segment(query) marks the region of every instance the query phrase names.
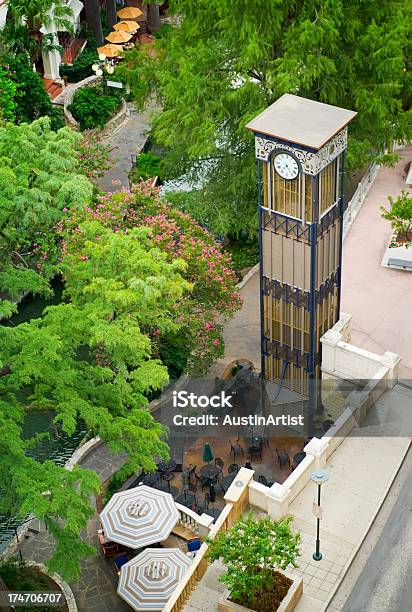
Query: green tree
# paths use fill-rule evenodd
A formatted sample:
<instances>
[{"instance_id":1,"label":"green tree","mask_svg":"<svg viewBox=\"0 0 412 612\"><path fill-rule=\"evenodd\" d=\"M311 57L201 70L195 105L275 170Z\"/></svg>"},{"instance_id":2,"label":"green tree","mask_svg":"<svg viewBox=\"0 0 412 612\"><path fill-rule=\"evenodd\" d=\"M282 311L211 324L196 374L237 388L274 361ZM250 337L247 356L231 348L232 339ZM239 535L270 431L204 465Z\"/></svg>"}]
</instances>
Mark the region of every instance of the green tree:
<instances>
[{"instance_id":1,"label":"green tree","mask_svg":"<svg viewBox=\"0 0 412 612\"><path fill-rule=\"evenodd\" d=\"M63 257L61 269L66 281L65 303L47 308L43 317L15 327L0 327L0 479L6 490L0 500L0 512L12 512L23 516L30 512L45 521L56 542L55 551L47 566L68 578L78 575L80 558L90 553L91 548L78 537L92 511L88 497L98 486L97 476L78 467L69 472L49 462L40 464L25 454L28 443L21 441L21 428L25 410L49 408L55 411L55 424L71 435L80 419L91 432L106 441L113 452L124 452L127 458L125 470L155 470L154 457L168 458L168 448L164 440L167 430L154 420L147 408L147 394L153 389L161 388L168 380L166 367L151 356L151 341L144 331L154 323L161 330L179 330L175 306L192 287L180 276L186 266L180 259L168 263L166 255L150 242L148 228L136 228L125 234L114 232L93 221L80 226L82 241L78 250Z\"/></svg>"},{"instance_id":2,"label":"green tree","mask_svg":"<svg viewBox=\"0 0 412 612\"><path fill-rule=\"evenodd\" d=\"M30 124L23 124L19 126L8 124L0 130L0 292L4 292L16 300L23 291L47 292L48 286L40 272L47 276L53 273L53 265L49 265L49 258L37 257L39 246L64 213L64 209L74 204L85 205L91 201L93 188L85 176L80 173L76 147L81 137L66 127L56 132L51 130L49 118L44 117ZM0 315L9 315L13 309L10 301L0 301Z\"/></svg>"},{"instance_id":3,"label":"green tree","mask_svg":"<svg viewBox=\"0 0 412 612\"><path fill-rule=\"evenodd\" d=\"M307 0L298 3L293 0L260 0L240 4L230 0L173 0L169 10L180 15L180 26L156 42L158 53L150 55L144 49L130 52L118 69L118 76L129 81L136 99L141 103L152 91L156 92L163 109L154 122L154 137L169 149L169 172L185 172L204 183L184 203L186 209L217 233L239 234L243 231L255 232L257 193L253 138L245 129L245 124L286 92L357 110L358 116L351 126L347 160L350 168L361 167L395 140L407 139L410 132L410 112L406 112L411 87L407 67L411 36L411 3L398 0L365 3L357 0Z\"/></svg>"},{"instance_id":4,"label":"green tree","mask_svg":"<svg viewBox=\"0 0 412 612\"><path fill-rule=\"evenodd\" d=\"M59 129L65 125L60 113L60 109L53 105L51 100L44 88L42 79L38 73L34 71L30 61L26 53L20 53L16 55L10 54L2 58L1 63L8 72L8 77L12 82L15 90L14 97L14 118L16 123L30 122L44 116L49 116L51 121L51 126L53 130Z\"/></svg>"},{"instance_id":5,"label":"green tree","mask_svg":"<svg viewBox=\"0 0 412 612\"><path fill-rule=\"evenodd\" d=\"M142 182L127 190L99 197L96 205L78 210L74 208L61 225L65 252L74 254L83 241L81 226L85 221L94 219L117 232L123 232L136 227L150 227L152 243L163 252L170 262L182 259L186 265L183 275L192 286L192 292L177 305L176 315L180 323L178 330L165 330L158 327L154 318L146 331L153 337L159 356L165 364L179 376L183 368L197 375L206 372L213 361L224 354L223 321L231 317L241 304L240 296L236 291L236 278L231 266L231 259L214 240L212 236L195 222L190 216L172 207L160 199L156 189L151 187L149 182Z\"/></svg>"},{"instance_id":6,"label":"green tree","mask_svg":"<svg viewBox=\"0 0 412 612\"><path fill-rule=\"evenodd\" d=\"M297 558L299 554L300 534L292 532L290 524L292 520L291 516L275 521L267 517L256 521L251 512L245 517L240 518L228 532L220 531L214 540L207 540L209 544L207 555L212 561L219 559L228 567L226 571L219 579L228 586L232 600L253 609L266 609L262 607L255 607L259 602L265 600L265 592L270 593L276 578L273 571L277 568L285 569L290 565L297 567ZM272 606L268 609L273 610L273 601Z\"/></svg>"},{"instance_id":7,"label":"green tree","mask_svg":"<svg viewBox=\"0 0 412 612\"><path fill-rule=\"evenodd\" d=\"M390 209L385 209L382 205L381 209L382 217L386 220L390 221L393 229L397 232L397 241L408 242L408 243L412 241L412 199L411 194L405 191L402 191L401 195L395 199L390 196L388 198Z\"/></svg>"},{"instance_id":8,"label":"green tree","mask_svg":"<svg viewBox=\"0 0 412 612\"><path fill-rule=\"evenodd\" d=\"M0 126L9 121L14 121L15 117L16 103L15 104L16 84L10 79L8 74L4 68L0 66Z\"/></svg>"}]
</instances>

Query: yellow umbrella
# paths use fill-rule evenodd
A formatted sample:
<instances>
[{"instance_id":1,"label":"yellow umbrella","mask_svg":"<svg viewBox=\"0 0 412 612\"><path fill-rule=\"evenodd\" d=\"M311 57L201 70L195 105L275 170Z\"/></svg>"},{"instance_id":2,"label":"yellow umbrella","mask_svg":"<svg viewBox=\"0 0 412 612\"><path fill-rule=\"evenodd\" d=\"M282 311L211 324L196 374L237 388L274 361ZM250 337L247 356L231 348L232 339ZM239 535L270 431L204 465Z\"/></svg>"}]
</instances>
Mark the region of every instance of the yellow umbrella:
<instances>
[{"instance_id":1,"label":"yellow umbrella","mask_svg":"<svg viewBox=\"0 0 412 612\"><path fill-rule=\"evenodd\" d=\"M143 13L141 10L135 7L126 7L116 12L118 13L116 14L122 19L134 19L142 15Z\"/></svg>"},{"instance_id":2,"label":"yellow umbrella","mask_svg":"<svg viewBox=\"0 0 412 612\"><path fill-rule=\"evenodd\" d=\"M132 35L129 33L122 31L114 31L109 34L106 38L110 43L114 43L117 44L121 43L125 43L132 39Z\"/></svg>"},{"instance_id":3,"label":"yellow umbrella","mask_svg":"<svg viewBox=\"0 0 412 612\"><path fill-rule=\"evenodd\" d=\"M140 28L140 26L137 22L131 21L121 21L116 24L112 27L117 31L134 32Z\"/></svg>"},{"instance_id":4,"label":"yellow umbrella","mask_svg":"<svg viewBox=\"0 0 412 612\"><path fill-rule=\"evenodd\" d=\"M118 56L118 55L123 49L122 45L108 44L105 45L97 48L98 55L103 54L109 58L113 58Z\"/></svg>"}]
</instances>

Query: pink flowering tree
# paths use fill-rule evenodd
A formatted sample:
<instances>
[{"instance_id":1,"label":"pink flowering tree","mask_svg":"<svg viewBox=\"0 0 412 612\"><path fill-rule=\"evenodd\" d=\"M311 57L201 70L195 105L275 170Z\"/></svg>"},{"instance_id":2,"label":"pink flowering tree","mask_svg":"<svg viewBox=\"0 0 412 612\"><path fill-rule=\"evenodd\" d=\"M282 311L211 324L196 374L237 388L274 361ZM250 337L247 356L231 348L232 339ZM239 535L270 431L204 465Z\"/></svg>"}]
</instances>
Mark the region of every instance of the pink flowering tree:
<instances>
[{"instance_id":1,"label":"pink flowering tree","mask_svg":"<svg viewBox=\"0 0 412 612\"><path fill-rule=\"evenodd\" d=\"M169 260L183 260L186 265L185 278L192 286L191 292L175 304L176 318L179 324L179 331L162 333L154 323L149 331L153 347L175 375L184 369L195 375L204 374L213 361L224 354L223 329L222 324L241 306L241 299L236 290L236 276L232 269L230 256L222 251L211 235L189 215L172 207L159 198L157 189L142 181L130 189L99 196L95 205L83 208L71 209L57 228L62 238L63 258L82 250L83 240L82 223L93 220L115 232L125 233L134 228L144 226L151 228L150 239L154 245L167 255Z\"/></svg>"}]
</instances>

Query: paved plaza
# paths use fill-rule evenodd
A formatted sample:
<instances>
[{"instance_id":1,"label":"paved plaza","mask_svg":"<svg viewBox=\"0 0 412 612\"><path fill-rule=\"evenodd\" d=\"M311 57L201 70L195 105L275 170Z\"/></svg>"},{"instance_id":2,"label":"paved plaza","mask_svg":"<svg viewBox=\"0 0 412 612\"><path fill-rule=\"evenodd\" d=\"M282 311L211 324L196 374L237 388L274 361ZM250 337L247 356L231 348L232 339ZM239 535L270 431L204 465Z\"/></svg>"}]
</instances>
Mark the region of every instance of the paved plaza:
<instances>
[{"instance_id":1,"label":"paved plaza","mask_svg":"<svg viewBox=\"0 0 412 612\"><path fill-rule=\"evenodd\" d=\"M411 318L412 296L412 276L410 272L385 268L380 265L385 250L392 233L390 223L380 217L380 208L383 204L388 209L387 195L397 197L406 187L402 171L412 154L412 146L397 152L403 157L394 168L381 167L372 185L363 205L344 242L343 251L342 282L342 310L352 315L352 344L379 354L383 353L387 350L399 354L402 358L400 370L400 378L412 380L412 331Z\"/></svg>"}]
</instances>

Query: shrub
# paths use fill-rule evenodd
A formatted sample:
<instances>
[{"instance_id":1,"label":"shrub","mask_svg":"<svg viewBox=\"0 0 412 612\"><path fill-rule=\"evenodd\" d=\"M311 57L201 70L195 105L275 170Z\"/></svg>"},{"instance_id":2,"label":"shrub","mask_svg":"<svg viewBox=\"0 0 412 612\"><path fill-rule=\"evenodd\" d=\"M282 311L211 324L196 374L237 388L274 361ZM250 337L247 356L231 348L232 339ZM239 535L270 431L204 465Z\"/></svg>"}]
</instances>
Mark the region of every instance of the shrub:
<instances>
[{"instance_id":1,"label":"shrub","mask_svg":"<svg viewBox=\"0 0 412 612\"><path fill-rule=\"evenodd\" d=\"M92 66L98 59L98 55L96 49L86 49L79 55L78 55L72 65L65 64L61 64L60 71L61 76L69 82L74 83L78 82L94 74Z\"/></svg>"},{"instance_id":2,"label":"shrub","mask_svg":"<svg viewBox=\"0 0 412 612\"><path fill-rule=\"evenodd\" d=\"M400 196L395 199L388 195L388 200L390 204L390 209L388 210L381 206L381 214L384 219L390 221L393 229L397 232L398 241L407 243L411 241L412 235L412 199L411 194L405 191L402 191Z\"/></svg>"},{"instance_id":3,"label":"shrub","mask_svg":"<svg viewBox=\"0 0 412 612\"><path fill-rule=\"evenodd\" d=\"M207 539L209 546L206 556L213 561L219 559L228 567L226 571L219 579L228 586L230 592L231 600L244 606L264 612L276 610L281 600L286 594L291 582L284 575L275 572L275 568L284 569L290 564L296 567L296 560L299 554L300 534L291 532L290 524L292 520L292 516L276 521L266 517L256 521L250 512L249 515L238 520L228 532L219 532L214 540Z\"/></svg>"},{"instance_id":4,"label":"shrub","mask_svg":"<svg viewBox=\"0 0 412 612\"><path fill-rule=\"evenodd\" d=\"M244 243L239 242L228 245L225 250L229 252L232 258L233 265L237 273L242 269L252 267L259 262L259 246L258 242L250 242Z\"/></svg>"},{"instance_id":5,"label":"shrub","mask_svg":"<svg viewBox=\"0 0 412 612\"><path fill-rule=\"evenodd\" d=\"M119 98L115 95L103 95L100 90L94 87L86 87L80 89L76 92L72 103L68 107L75 119L79 122L81 130L90 129L97 127L103 127L109 118L113 116L119 105Z\"/></svg>"},{"instance_id":6,"label":"shrub","mask_svg":"<svg viewBox=\"0 0 412 612\"><path fill-rule=\"evenodd\" d=\"M132 173L131 180L132 183L141 180L139 179L147 180L152 178L158 176L160 180L164 179L163 173L164 171L162 159L148 151L147 153L141 153L137 156L136 165Z\"/></svg>"}]
</instances>

